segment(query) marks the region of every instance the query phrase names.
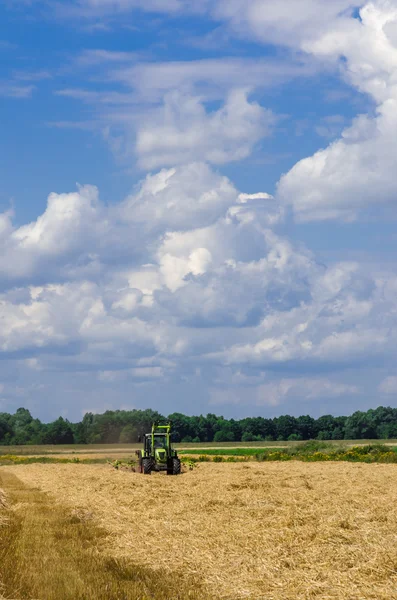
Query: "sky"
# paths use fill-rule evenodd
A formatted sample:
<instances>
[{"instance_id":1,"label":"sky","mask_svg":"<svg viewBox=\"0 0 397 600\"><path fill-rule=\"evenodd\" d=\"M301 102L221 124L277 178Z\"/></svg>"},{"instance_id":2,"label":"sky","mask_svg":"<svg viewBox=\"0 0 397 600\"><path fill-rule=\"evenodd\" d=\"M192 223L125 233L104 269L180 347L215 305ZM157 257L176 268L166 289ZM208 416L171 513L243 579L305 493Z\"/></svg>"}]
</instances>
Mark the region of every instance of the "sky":
<instances>
[{"instance_id":1,"label":"sky","mask_svg":"<svg viewBox=\"0 0 397 600\"><path fill-rule=\"evenodd\" d=\"M221 414L225 417L344 414L381 405L397 406L397 0L277 0L50 0L3 0L0 11L0 411L12 412L22 405L46 422L59 416L78 421L85 412L150 407L164 413Z\"/></svg>"}]
</instances>

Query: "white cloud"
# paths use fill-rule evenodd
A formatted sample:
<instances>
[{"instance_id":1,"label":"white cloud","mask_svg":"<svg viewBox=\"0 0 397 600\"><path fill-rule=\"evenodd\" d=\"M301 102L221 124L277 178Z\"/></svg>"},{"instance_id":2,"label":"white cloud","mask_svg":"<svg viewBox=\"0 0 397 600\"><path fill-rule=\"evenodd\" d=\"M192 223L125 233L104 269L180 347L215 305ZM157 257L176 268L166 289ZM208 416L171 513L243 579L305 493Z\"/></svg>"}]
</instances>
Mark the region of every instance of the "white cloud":
<instances>
[{"instance_id":1,"label":"white cloud","mask_svg":"<svg viewBox=\"0 0 397 600\"><path fill-rule=\"evenodd\" d=\"M199 4L213 19L223 23L238 35L267 44L285 45L309 58L298 61L289 57L289 61L225 59L143 64L125 53L94 51L85 57L109 65L108 78L126 90L65 90L59 92L110 107L99 116L108 125L107 138L116 152L127 160L136 155L142 167L149 169L196 160L205 160L219 164L247 157L261 137L268 134L271 114L241 97L237 103L224 100L228 94L237 94L236 87L254 89L279 83L298 74L307 75L321 68L339 68L345 80L372 99L376 106L375 114L359 115L336 142L297 163L279 182L278 194L283 203L291 206L298 221L334 219L354 220L363 208L394 203L397 189L393 174L397 166L396 137L396 83L397 61L396 54L397 8L390 0L357 3L349 0L280 0L276 6L269 0L218 0ZM108 2L87 2L78 4L90 13L104 11L113 15L140 7L140 3L132 1ZM341 123L317 123L317 132L325 138L339 135ZM194 2L162 3L163 10L193 11ZM225 101L224 108L213 111L206 109L207 101ZM144 9L151 10L157 7L149 2ZM145 112L139 109L139 103L145 103ZM154 106L148 111L148 103Z\"/></svg>"},{"instance_id":2,"label":"white cloud","mask_svg":"<svg viewBox=\"0 0 397 600\"><path fill-rule=\"evenodd\" d=\"M397 196L397 185L394 175L397 165L397 57L394 37L392 33L397 24L397 9L393 2L379 0L367 4L361 11L361 21L352 19L331 25L315 39L307 39L303 45L304 49L321 58L334 59L344 56L346 61L343 72L347 80L362 92L368 94L376 104L376 115L359 115L351 126L342 133L342 137L328 147L297 163L290 172L280 179L278 196L286 203L291 205L297 219L303 221L330 219L353 220L360 210L371 205L381 208L382 204L395 203Z\"/></svg>"},{"instance_id":3,"label":"white cloud","mask_svg":"<svg viewBox=\"0 0 397 600\"><path fill-rule=\"evenodd\" d=\"M117 387L120 400L127 386L147 386L158 380L168 389L183 383L195 386L195 393L205 395L216 389L218 400L234 380L237 402L247 387L258 390L249 392L250 402L259 406L265 397L272 406L298 398L312 400L357 395L354 382L344 380L342 369L353 369L376 360L395 361L396 278L387 273L374 279L355 263L341 263L328 268L318 265L311 253L276 232L283 214L278 202L266 193L240 194L229 181L206 166L198 163L162 171L146 177L132 195L119 205L103 206L94 187L86 186L71 194L51 194L46 211L35 222L15 229L11 214L1 215L0 236L3 251L0 266L0 351L4 360L17 358L27 380L55 386L55 376L80 378L67 384L64 395L72 384L92 394L96 386L108 382ZM318 374L320 368L340 373L329 378ZM100 402L109 402L108 392L102 389Z\"/></svg>"},{"instance_id":4,"label":"white cloud","mask_svg":"<svg viewBox=\"0 0 397 600\"><path fill-rule=\"evenodd\" d=\"M52 273L59 261L62 263L61 268L66 269L70 266L68 261L73 260L73 268L78 268L78 263L74 262L77 256L85 263L90 263L91 267L95 267L95 256L89 253L84 259L84 250L94 239L98 240L105 235L107 224L106 218L103 208L99 202L96 188L92 186L79 187L78 192L67 194L50 194L46 211L34 222L15 229L12 224L12 216L11 212L3 213L0 217L0 277L10 278L12 280L25 278L40 273L44 266L48 271L46 278Z\"/></svg>"},{"instance_id":5,"label":"white cloud","mask_svg":"<svg viewBox=\"0 0 397 600\"><path fill-rule=\"evenodd\" d=\"M148 170L196 161L207 161L214 164L223 164L248 158L261 139L268 136L280 118L251 98L251 92L277 86L293 78L311 76L317 69L309 62L301 58L288 60L227 58L149 63L131 53L96 50L81 52L73 66L101 82L92 89L69 87L57 90L56 95L92 104L96 109L91 123L93 128L100 129L117 157L128 164L135 159L141 168ZM68 126L64 121L61 126Z\"/></svg>"},{"instance_id":6,"label":"white cloud","mask_svg":"<svg viewBox=\"0 0 397 600\"><path fill-rule=\"evenodd\" d=\"M305 53L325 68L338 65L345 80L371 98L376 104L375 115L359 115L350 127L344 130L340 139L328 147L301 161L279 181L279 198L292 207L298 221L333 219L352 220L367 206L394 203L397 190L393 174L397 165L396 135L397 9L391 0L375 0L371 2L343 0L280 0L276 5L268 0L213 0L201 5L213 19L223 22L237 35L266 44L283 45ZM225 91L239 79L240 85L253 88L277 77L277 71L271 63L246 61L242 70L235 59L230 59L228 67L225 60L172 63L156 65L136 65L113 70L113 77L126 85L136 82L136 94L147 102L157 98L158 103L169 90L180 89L183 94L192 95L196 103L203 94L208 98L219 97L219 90ZM335 123L324 123L316 126L320 136L334 138L339 132ZM174 122L167 140L176 144L178 128ZM279 71L283 79L294 74L284 65ZM293 66L315 72L315 64L306 61L306 65ZM186 11L192 10L194 4L186 1L177 8ZM144 150L146 138L144 134L140 141ZM160 113L164 114L168 106L162 106ZM160 161L155 157L152 164L159 165ZM264 68L263 76L258 72Z\"/></svg>"},{"instance_id":7,"label":"white cloud","mask_svg":"<svg viewBox=\"0 0 397 600\"><path fill-rule=\"evenodd\" d=\"M196 160L201 160L216 164L242 160L251 154L254 146L260 139L269 135L276 119L271 111L265 109L255 102L248 102L246 90L236 89L230 93L224 105L218 110L208 113L197 97L183 96L177 91L166 95L163 106L147 113L137 130L136 153L141 167L150 170L163 166L169 166Z\"/></svg>"},{"instance_id":8,"label":"white cloud","mask_svg":"<svg viewBox=\"0 0 397 600\"><path fill-rule=\"evenodd\" d=\"M255 59L249 58L224 57L217 59L202 59L191 61L147 62L139 61L133 58L130 66L122 59L119 66L112 65L108 73L108 80L124 85L128 89L133 90L138 98L146 103L155 103L161 101L167 92L178 90L182 94L196 96L200 99L211 100L217 100L222 99L235 88L272 88L294 78L310 76L317 72L318 67L303 57L293 57L286 60L271 58L261 58ZM98 58L100 51L96 51ZM108 55L105 62L109 62Z\"/></svg>"},{"instance_id":9,"label":"white cloud","mask_svg":"<svg viewBox=\"0 0 397 600\"><path fill-rule=\"evenodd\" d=\"M349 14L360 2L348 0L334 0L330 2L326 0L278 0L276 4L271 0L213 0L210 4L210 9L214 18L227 21L232 28L240 35L251 36L264 43L272 43L290 46L296 48L308 40L316 39L325 31L337 24L345 22Z\"/></svg>"},{"instance_id":10,"label":"white cloud","mask_svg":"<svg viewBox=\"0 0 397 600\"><path fill-rule=\"evenodd\" d=\"M165 169L154 175L149 175L145 178L137 191L123 202L119 208L118 212L121 218L131 224L137 224L147 232L151 230L158 231L170 230L178 231L207 226L218 220L236 200L238 194L232 183L227 178L213 172L208 166L201 163L193 163L180 168Z\"/></svg>"}]
</instances>

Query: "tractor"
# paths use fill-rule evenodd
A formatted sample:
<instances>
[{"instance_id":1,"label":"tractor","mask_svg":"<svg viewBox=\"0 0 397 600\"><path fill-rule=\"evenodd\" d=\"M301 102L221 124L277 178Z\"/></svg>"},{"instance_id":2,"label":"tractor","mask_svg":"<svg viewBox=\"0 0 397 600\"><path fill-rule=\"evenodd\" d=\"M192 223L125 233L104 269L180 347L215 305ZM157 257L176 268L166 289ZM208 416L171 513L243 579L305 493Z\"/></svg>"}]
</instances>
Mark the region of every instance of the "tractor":
<instances>
[{"instance_id":1,"label":"tractor","mask_svg":"<svg viewBox=\"0 0 397 600\"><path fill-rule=\"evenodd\" d=\"M140 472L146 474L151 474L152 471L166 471L168 475L177 475L181 473L181 462L177 455L177 452L172 447L170 436L171 426L170 422L163 425L156 422L153 423L151 433L143 434L143 440L144 444L143 451L140 450L136 451L139 460ZM140 436L138 441L142 441L142 436Z\"/></svg>"}]
</instances>

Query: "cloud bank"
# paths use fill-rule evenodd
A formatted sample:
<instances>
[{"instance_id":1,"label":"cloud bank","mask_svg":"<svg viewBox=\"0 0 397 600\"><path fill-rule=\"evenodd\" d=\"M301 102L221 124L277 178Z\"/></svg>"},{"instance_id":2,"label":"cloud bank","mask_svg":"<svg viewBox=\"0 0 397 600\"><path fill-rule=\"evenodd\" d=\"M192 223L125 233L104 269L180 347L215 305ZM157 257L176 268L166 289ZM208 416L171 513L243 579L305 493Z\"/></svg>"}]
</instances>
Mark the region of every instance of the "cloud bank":
<instances>
[{"instance_id":1,"label":"cloud bank","mask_svg":"<svg viewBox=\"0 0 397 600\"><path fill-rule=\"evenodd\" d=\"M278 232L283 219L283 208L267 193L241 194L230 181L202 163L192 163L148 175L131 195L118 205L104 205L93 186L82 186L74 193L49 195L46 211L35 222L15 228L11 213L1 215L0 308L0 348L4 364L11 359L30 373L91 373L91 387L118 384L151 385L160 378L164 386L200 380L209 401L222 404L230 391L230 403L243 396L249 404L274 406L292 397L336 397L358 393L358 386L338 380L340 368L358 368L364 363L394 355L397 278L371 278L352 261L325 268L303 246L298 247ZM328 372L328 376L313 375L318 369Z\"/></svg>"}]
</instances>

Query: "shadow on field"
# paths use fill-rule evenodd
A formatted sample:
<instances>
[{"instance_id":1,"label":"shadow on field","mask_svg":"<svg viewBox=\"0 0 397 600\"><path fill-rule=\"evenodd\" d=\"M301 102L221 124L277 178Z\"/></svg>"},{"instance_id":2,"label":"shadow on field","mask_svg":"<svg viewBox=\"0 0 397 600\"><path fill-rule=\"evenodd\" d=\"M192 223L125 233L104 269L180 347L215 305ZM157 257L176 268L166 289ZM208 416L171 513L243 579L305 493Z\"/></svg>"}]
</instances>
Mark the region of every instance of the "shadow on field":
<instances>
[{"instance_id":1,"label":"shadow on field","mask_svg":"<svg viewBox=\"0 0 397 600\"><path fill-rule=\"evenodd\" d=\"M172 555L169 560L174 572L155 571L149 555L147 568L134 565L107 557L103 551L107 533L95 525L89 513L69 513L63 506L54 503L46 494L36 489L28 488L14 475L3 469L0 473L0 486L6 493L7 503L3 502L2 514L7 516L0 523L0 595L5 598L53 600L215 600L201 584L200 580L186 578L178 569L179 565L172 565ZM161 539L152 542L161 545Z\"/></svg>"}]
</instances>

